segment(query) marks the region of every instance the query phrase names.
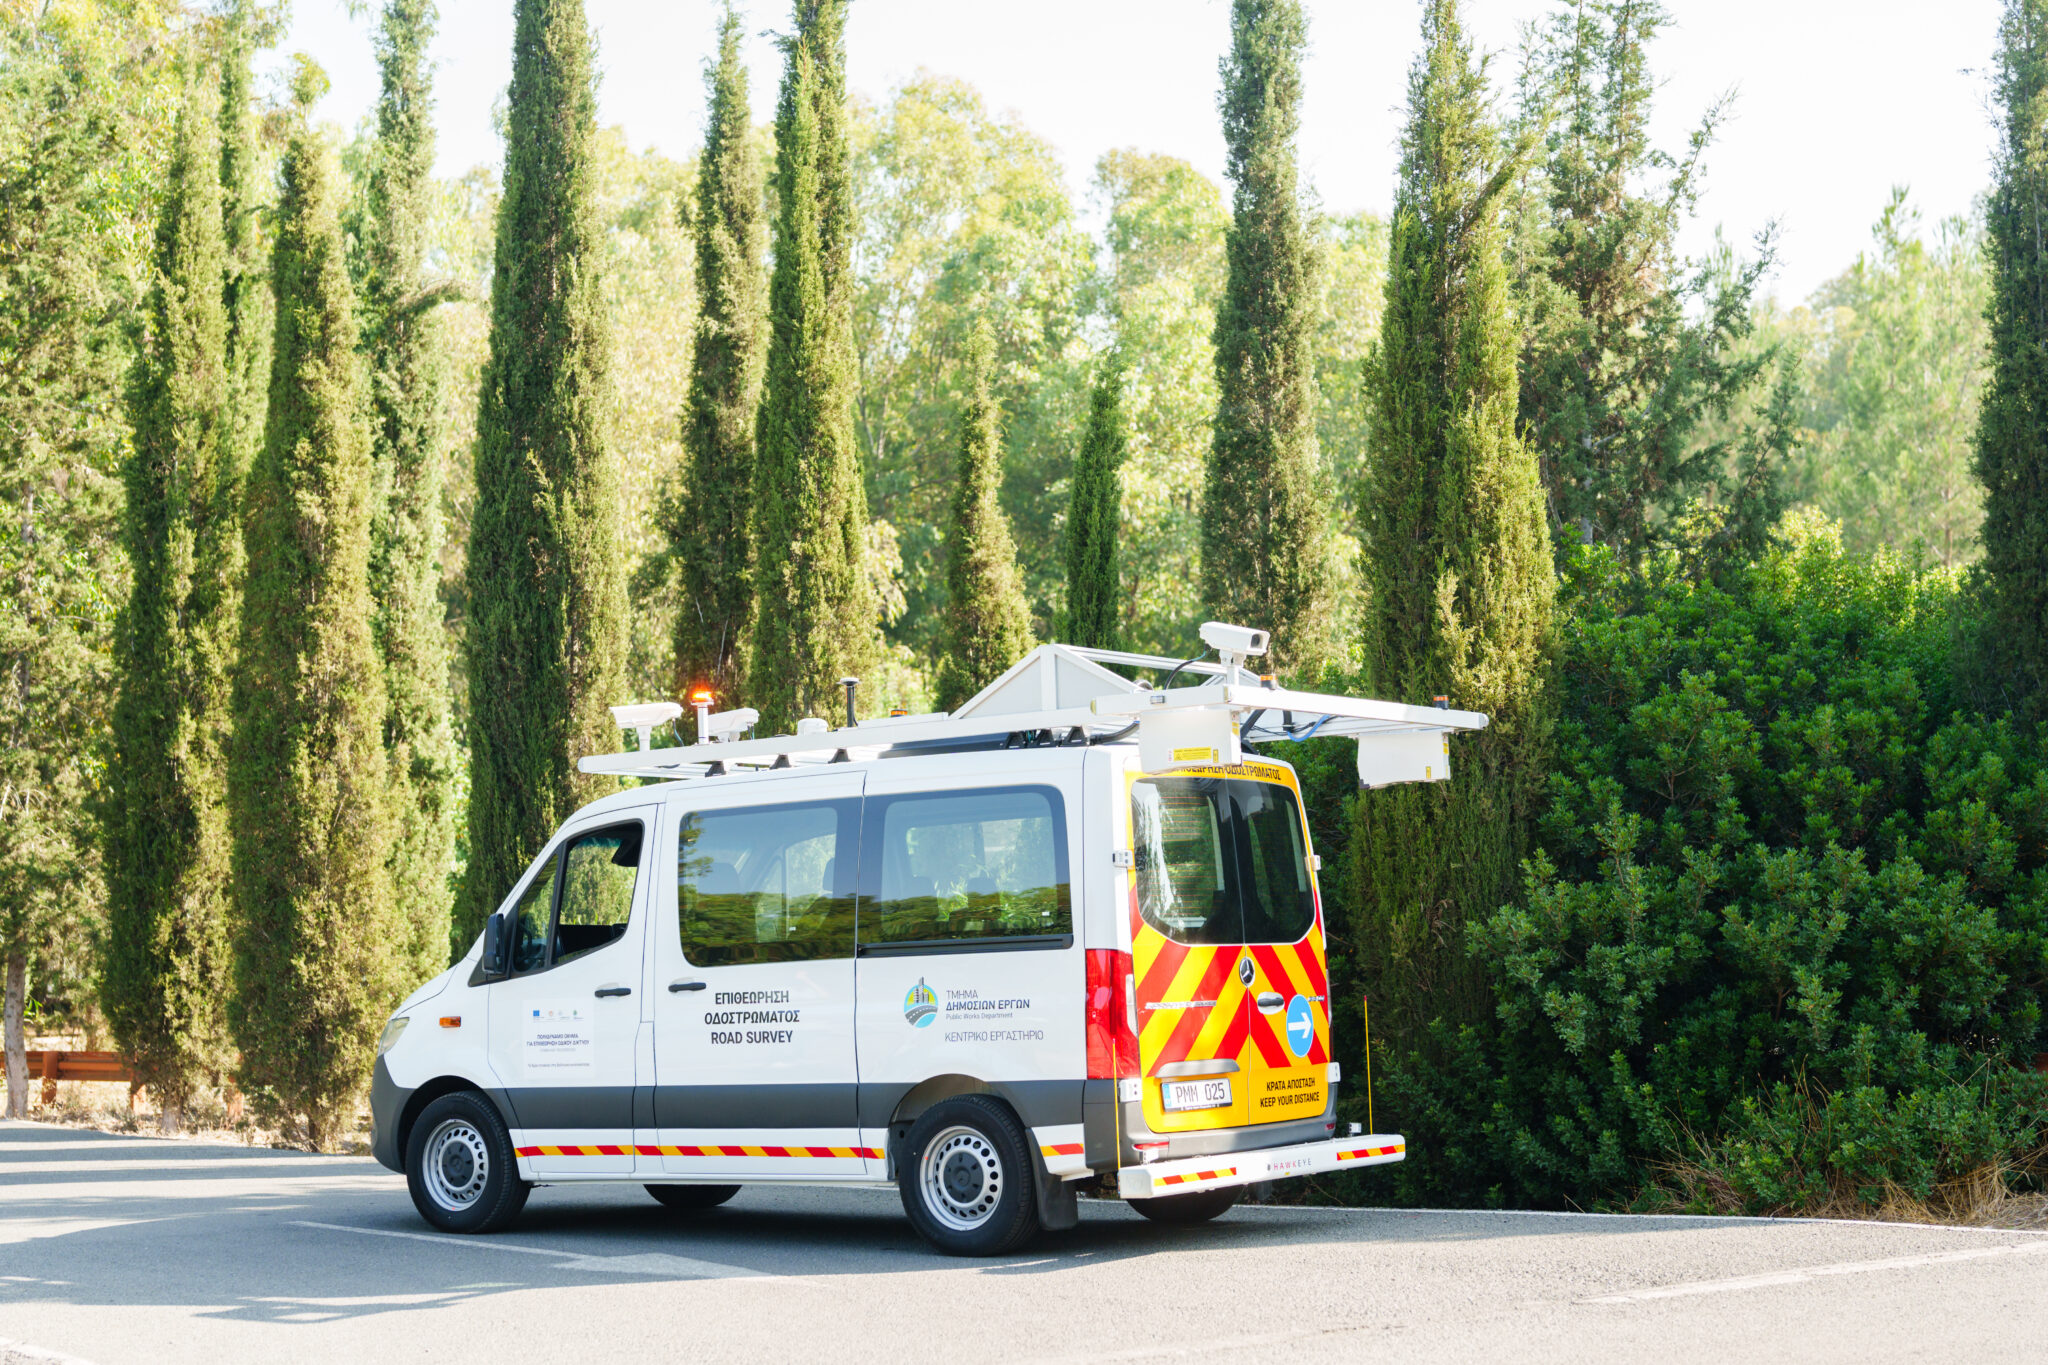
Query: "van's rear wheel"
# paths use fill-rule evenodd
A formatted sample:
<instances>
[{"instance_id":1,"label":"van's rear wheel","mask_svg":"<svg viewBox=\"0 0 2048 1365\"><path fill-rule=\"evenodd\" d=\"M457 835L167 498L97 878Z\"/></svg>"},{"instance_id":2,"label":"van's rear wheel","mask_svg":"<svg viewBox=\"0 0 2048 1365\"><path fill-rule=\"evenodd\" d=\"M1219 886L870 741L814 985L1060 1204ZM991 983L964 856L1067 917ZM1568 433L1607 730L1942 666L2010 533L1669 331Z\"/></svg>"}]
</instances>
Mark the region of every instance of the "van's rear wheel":
<instances>
[{"instance_id":1,"label":"van's rear wheel","mask_svg":"<svg viewBox=\"0 0 2048 1365\"><path fill-rule=\"evenodd\" d=\"M518 1177L516 1154L508 1129L489 1100L474 1091L447 1094L429 1104L410 1129L405 1160L408 1188L418 1213L432 1226L448 1232L477 1233L497 1231L511 1222L523 1208L532 1186Z\"/></svg>"},{"instance_id":2,"label":"van's rear wheel","mask_svg":"<svg viewBox=\"0 0 2048 1365\"><path fill-rule=\"evenodd\" d=\"M1166 1225L1186 1226L1211 1221L1238 1203L1243 1187L1227 1187L1177 1195L1153 1197L1129 1200L1131 1207L1148 1219Z\"/></svg>"},{"instance_id":3,"label":"van's rear wheel","mask_svg":"<svg viewBox=\"0 0 2048 1365\"><path fill-rule=\"evenodd\" d=\"M738 1193L740 1185L649 1184L644 1187L652 1197L667 1208L678 1211L702 1211L724 1204Z\"/></svg>"},{"instance_id":4,"label":"van's rear wheel","mask_svg":"<svg viewBox=\"0 0 2048 1365\"><path fill-rule=\"evenodd\" d=\"M921 1235L947 1254L970 1256L1002 1255L1022 1244L1038 1229L1032 1164L1023 1129L1006 1105L987 1095L965 1095L937 1103L916 1120L899 1154L899 1188L906 1213Z\"/></svg>"}]
</instances>

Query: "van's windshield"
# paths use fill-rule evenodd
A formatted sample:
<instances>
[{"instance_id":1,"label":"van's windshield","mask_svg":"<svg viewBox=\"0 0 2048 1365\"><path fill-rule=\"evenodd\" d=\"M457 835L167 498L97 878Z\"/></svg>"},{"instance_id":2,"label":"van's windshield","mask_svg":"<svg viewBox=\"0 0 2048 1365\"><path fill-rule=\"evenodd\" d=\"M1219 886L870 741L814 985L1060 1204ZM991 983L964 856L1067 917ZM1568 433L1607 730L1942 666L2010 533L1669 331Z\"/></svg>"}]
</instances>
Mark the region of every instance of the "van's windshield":
<instances>
[{"instance_id":1,"label":"van's windshield","mask_svg":"<svg viewBox=\"0 0 2048 1365\"><path fill-rule=\"evenodd\" d=\"M1291 943L1301 940L1313 923L1314 907L1298 805L1287 787L1254 780L1218 777L1172 776L1141 779L1132 785L1132 828L1140 912L1146 922L1175 941L1187 944Z\"/></svg>"}]
</instances>

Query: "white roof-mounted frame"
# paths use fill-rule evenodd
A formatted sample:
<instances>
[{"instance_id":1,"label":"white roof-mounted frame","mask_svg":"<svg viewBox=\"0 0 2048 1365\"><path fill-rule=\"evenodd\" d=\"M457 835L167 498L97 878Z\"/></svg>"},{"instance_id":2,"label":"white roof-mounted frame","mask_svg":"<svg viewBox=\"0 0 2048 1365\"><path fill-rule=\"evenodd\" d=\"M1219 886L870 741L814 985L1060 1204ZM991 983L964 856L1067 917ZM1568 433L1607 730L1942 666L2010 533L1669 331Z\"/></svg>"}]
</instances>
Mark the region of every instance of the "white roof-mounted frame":
<instances>
[{"instance_id":1,"label":"white roof-mounted frame","mask_svg":"<svg viewBox=\"0 0 2048 1365\"><path fill-rule=\"evenodd\" d=\"M651 778L711 777L740 768L764 769L869 759L891 750L1003 747L1018 744L1082 744L1123 739L1141 728L1159 732L1193 723L1256 744L1321 737L1427 736L1484 729L1484 714L1261 686L1240 667L1056 644L1040 645L955 712L871 718L851 727L825 728L822 722L806 722L807 733L704 743L585 757L578 766L585 773ZM1105 666L1190 673L1203 679L1198 685L1157 689L1117 674ZM1366 745L1361 744L1360 776L1373 786L1367 772ZM1234 742L1218 747L1218 760L1238 752Z\"/></svg>"}]
</instances>

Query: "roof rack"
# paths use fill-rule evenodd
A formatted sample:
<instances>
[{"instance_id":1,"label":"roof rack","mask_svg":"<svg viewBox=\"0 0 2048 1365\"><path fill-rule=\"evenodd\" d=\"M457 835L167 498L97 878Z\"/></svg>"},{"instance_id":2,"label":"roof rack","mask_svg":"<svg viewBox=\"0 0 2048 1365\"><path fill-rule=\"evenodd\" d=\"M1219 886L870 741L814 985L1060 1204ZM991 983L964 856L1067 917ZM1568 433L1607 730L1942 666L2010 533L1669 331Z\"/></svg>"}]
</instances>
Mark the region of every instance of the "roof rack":
<instances>
[{"instance_id":1,"label":"roof rack","mask_svg":"<svg viewBox=\"0 0 2048 1365\"><path fill-rule=\"evenodd\" d=\"M623 727L639 730L640 750L584 757L578 765L584 773L663 779L721 776L743 768L762 770L867 760L887 754L1092 744L1135 740L1145 770L1241 762L1244 746L1343 736L1360 740L1359 776L1366 785L1441 780L1448 775L1448 733L1484 729L1488 717L1478 713L1278 688L1257 679L1241 665L1245 653L1221 649L1225 661L1187 660L1053 643L1039 646L954 712L878 717L831 729L824 720L805 720L794 735L739 737L664 748L650 748L651 726L681 712L672 702L614 709ZM1197 686L1157 688L1114 673L1104 665L1199 675ZM1245 632L1257 638L1263 653L1264 632Z\"/></svg>"}]
</instances>

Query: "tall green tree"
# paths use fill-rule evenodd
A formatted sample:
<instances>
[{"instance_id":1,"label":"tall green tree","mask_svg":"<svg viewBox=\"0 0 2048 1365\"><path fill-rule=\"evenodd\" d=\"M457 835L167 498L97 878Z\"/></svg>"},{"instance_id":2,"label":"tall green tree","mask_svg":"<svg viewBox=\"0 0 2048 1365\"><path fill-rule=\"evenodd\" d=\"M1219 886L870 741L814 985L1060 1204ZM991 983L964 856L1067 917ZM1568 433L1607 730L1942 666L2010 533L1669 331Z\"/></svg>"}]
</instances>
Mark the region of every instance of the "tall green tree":
<instances>
[{"instance_id":1,"label":"tall green tree","mask_svg":"<svg viewBox=\"0 0 2048 1365\"><path fill-rule=\"evenodd\" d=\"M868 574L868 516L852 414L856 388L851 326L853 221L845 96L845 0L795 0L795 29L783 39L786 61L776 124L777 213L769 301L770 338L760 422L754 521L755 627L747 698L770 727L786 728L804 716L830 714L841 677L861 674L879 652L877 599Z\"/></svg>"},{"instance_id":2,"label":"tall green tree","mask_svg":"<svg viewBox=\"0 0 2048 1365\"><path fill-rule=\"evenodd\" d=\"M1360 496L1366 602L1365 682L1375 695L1416 703L1446 694L1452 707L1488 713L1488 729L1453 743L1448 783L1406 785L1362 793L1356 802L1346 870L1352 947L1390 1042L1411 1045L1431 1018L1474 1020L1485 1012L1484 987L1463 956L1464 928L1513 898L1552 723L1553 702L1545 681L1556 587L1534 454L1516 437L1516 333L1501 250L1502 190L1512 170L1487 115L1486 73L1461 25L1458 0L1428 0L1421 52L1411 70L1381 336L1372 361L1375 409L1366 486Z\"/></svg>"},{"instance_id":3,"label":"tall green tree","mask_svg":"<svg viewBox=\"0 0 2048 1365\"><path fill-rule=\"evenodd\" d=\"M1815 435L1796 461L1795 491L1840 523L1845 544L1862 554L1884 545L1910 555L1916 543L1946 568L1966 563L1977 556L1983 490L1970 468L1986 371L1988 278L1981 225L1970 218L1950 217L1924 237L1904 188L1897 188L1873 229L1874 248L1814 293L1808 313L1818 330L1808 339L1806 425Z\"/></svg>"},{"instance_id":4,"label":"tall green tree","mask_svg":"<svg viewBox=\"0 0 2048 1365\"><path fill-rule=\"evenodd\" d=\"M729 3L721 20L718 63L707 74L709 109L704 147L700 157L694 219L699 306L696 323L689 394L681 420L688 472L671 531L672 552L680 568L681 592L676 625L676 694L707 684L723 698L737 690L753 603L749 531L764 350L763 165L751 121L747 72L741 60L743 25L738 9Z\"/></svg>"},{"instance_id":5,"label":"tall green tree","mask_svg":"<svg viewBox=\"0 0 2048 1365\"><path fill-rule=\"evenodd\" d=\"M128 433L121 378L131 355L126 332L136 316L179 83L168 59L176 47L163 10L76 1L12 10L0 31L0 278L0 651L0 954L9 1114L26 1115L24 1016L33 1006L47 1018L74 1023L88 1000L103 895L94 803L104 789L115 606L124 596L119 479Z\"/></svg>"},{"instance_id":6,"label":"tall green tree","mask_svg":"<svg viewBox=\"0 0 2048 1365\"><path fill-rule=\"evenodd\" d=\"M339 217L342 190L334 152L310 125L310 107L326 83L316 66L301 57L292 130L285 155L272 267L278 298L266 441L249 481L246 518L248 567L229 789L235 836L233 868L237 907L232 1025L242 1056L242 1085L303 1129L313 1147L328 1150L346 1130L370 1068L378 1028L399 992L395 944L404 938L391 900L384 683L376 651L369 575L374 471L367 430L353 294Z\"/></svg>"},{"instance_id":7,"label":"tall green tree","mask_svg":"<svg viewBox=\"0 0 2048 1365\"><path fill-rule=\"evenodd\" d=\"M968 386L960 417L960 446L948 547L948 652L939 677L939 704L946 709L958 707L1024 656L1034 644L1011 528L1000 503L1003 458L1000 408L991 391L995 364L993 328L984 322L971 333L965 364Z\"/></svg>"},{"instance_id":8,"label":"tall green tree","mask_svg":"<svg viewBox=\"0 0 2048 1365\"><path fill-rule=\"evenodd\" d=\"M1983 546L2001 626L1998 633L2022 689L2037 700L2048 685L2048 250L2048 158L2048 0L2007 0L2001 24L1995 88L2003 122L1994 160L1995 179L1986 214L1990 277L1990 380L1984 394L1977 437L1976 472L1984 487Z\"/></svg>"},{"instance_id":9,"label":"tall green tree","mask_svg":"<svg viewBox=\"0 0 2048 1365\"><path fill-rule=\"evenodd\" d=\"M1225 248L1228 274L1214 323L1218 405L1205 479L1202 519L1202 590L1205 609L1215 617L1270 628L1276 665L1291 671L1312 668L1331 656L1334 591L1328 501L1317 459L1314 336L1318 303L1315 252L1300 204L1296 149L1307 24L1298 0L1233 0L1231 53L1222 63L1221 110L1234 203Z\"/></svg>"},{"instance_id":10,"label":"tall green tree","mask_svg":"<svg viewBox=\"0 0 2048 1365\"><path fill-rule=\"evenodd\" d=\"M114 639L118 691L103 821L108 927L99 994L117 1044L159 1103L160 1126L175 1133L194 1089L225 1062L231 843L226 806L227 749L231 730L231 682L241 591L240 481L231 463L217 95L200 71L180 112L156 236L151 285L128 396L134 443L125 468L122 536L132 579Z\"/></svg>"},{"instance_id":11,"label":"tall green tree","mask_svg":"<svg viewBox=\"0 0 2048 1365\"><path fill-rule=\"evenodd\" d=\"M223 286L228 330L226 351L229 391L227 444L229 464L237 479L245 479L262 445L269 398L269 369L274 327L274 301L264 223L271 206L273 154L264 137L252 67L254 54L277 39L281 14L263 9L260 0L233 0L221 17L219 36L221 50L220 151L225 260Z\"/></svg>"},{"instance_id":12,"label":"tall green tree","mask_svg":"<svg viewBox=\"0 0 2048 1365\"><path fill-rule=\"evenodd\" d=\"M1566 0L1535 40L1522 88L1522 134L1543 143L1520 177L1509 255L1523 295L1519 419L1538 455L1555 547L1602 543L1636 563L1652 548L1702 534L1694 504L1712 505L1715 539L1756 547L1776 506L1754 486L1776 477L1790 451L1766 413L1749 422L1716 422L1769 389L1780 360L1773 347L1753 345L1755 292L1772 263L1768 232L1758 256L1729 270L1683 260L1676 238L1697 204L1701 161L1724 114L1722 104L1711 106L1676 158L1653 146L1648 129L1655 87L1648 50L1670 19L1659 0Z\"/></svg>"},{"instance_id":13,"label":"tall green tree","mask_svg":"<svg viewBox=\"0 0 2048 1365\"><path fill-rule=\"evenodd\" d=\"M424 278L434 145L431 86L425 54L436 22L432 0L390 0L377 42L382 79L377 138L366 189L364 331L376 479L371 558L374 622L386 690L384 737L392 800L390 867L393 897L408 931L400 960L406 978L418 982L448 962L458 759L449 713L447 634L439 594L445 450L446 351L436 308L442 294Z\"/></svg>"},{"instance_id":14,"label":"tall green tree","mask_svg":"<svg viewBox=\"0 0 2048 1365\"><path fill-rule=\"evenodd\" d=\"M456 916L456 943L467 943L564 816L614 784L577 774L579 757L616 748L619 734L605 708L622 702L626 607L616 458L609 442L611 337L599 277L605 245L596 200L595 65L582 0L518 0L503 195L498 218L488 360L482 378L476 453L476 506L468 547L470 750L469 856Z\"/></svg>"},{"instance_id":15,"label":"tall green tree","mask_svg":"<svg viewBox=\"0 0 2048 1365\"><path fill-rule=\"evenodd\" d=\"M1119 620L1124 601L1120 581L1119 535L1122 512L1121 470L1127 454L1128 434L1123 409L1125 369L1121 353L1112 349L1099 364L1091 394L1089 421L1072 477L1064 538L1067 585L1062 642L1096 648L1117 648L1120 637Z\"/></svg>"}]
</instances>

